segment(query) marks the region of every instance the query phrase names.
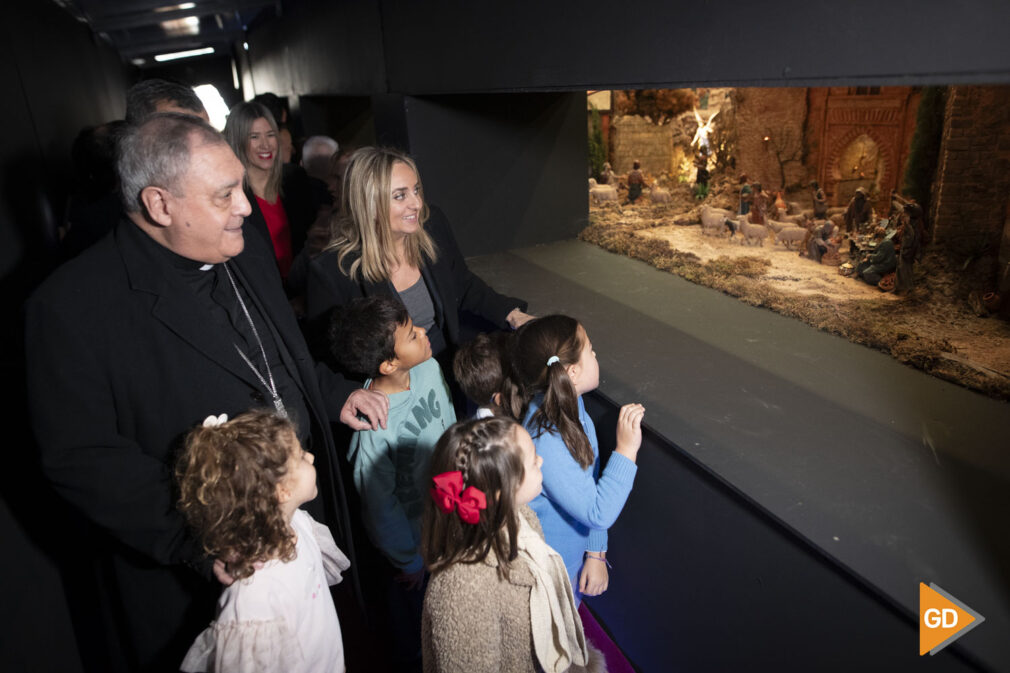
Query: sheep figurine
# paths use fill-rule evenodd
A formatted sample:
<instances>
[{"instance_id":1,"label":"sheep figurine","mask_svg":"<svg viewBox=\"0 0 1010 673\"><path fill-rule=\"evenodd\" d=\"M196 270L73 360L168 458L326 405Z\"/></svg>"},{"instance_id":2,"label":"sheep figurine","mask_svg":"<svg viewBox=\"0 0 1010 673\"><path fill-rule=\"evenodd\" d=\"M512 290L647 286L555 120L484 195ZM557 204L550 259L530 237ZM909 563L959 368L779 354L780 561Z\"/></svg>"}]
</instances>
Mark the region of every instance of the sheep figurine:
<instances>
[{"instance_id":1,"label":"sheep figurine","mask_svg":"<svg viewBox=\"0 0 1010 673\"><path fill-rule=\"evenodd\" d=\"M752 245L751 241L757 241L759 245L763 246L764 239L768 237L768 229L766 226L753 224L750 223L747 216L741 215L738 219L739 224L738 231L744 236L741 240L741 245L745 243Z\"/></svg>"},{"instance_id":2,"label":"sheep figurine","mask_svg":"<svg viewBox=\"0 0 1010 673\"><path fill-rule=\"evenodd\" d=\"M669 203L671 200L671 195L669 191L661 187L657 184L653 185L650 191L650 199L652 203Z\"/></svg>"},{"instance_id":3,"label":"sheep figurine","mask_svg":"<svg viewBox=\"0 0 1010 673\"><path fill-rule=\"evenodd\" d=\"M777 220L767 219L765 224L771 232L778 234L782 229L792 226L796 226L792 222L788 221L781 221Z\"/></svg>"},{"instance_id":4,"label":"sheep figurine","mask_svg":"<svg viewBox=\"0 0 1010 673\"><path fill-rule=\"evenodd\" d=\"M729 215L729 211L704 205L701 210L700 217L702 228L703 235L722 235L727 228L726 221Z\"/></svg>"},{"instance_id":5,"label":"sheep figurine","mask_svg":"<svg viewBox=\"0 0 1010 673\"><path fill-rule=\"evenodd\" d=\"M776 243L781 242L787 249L792 250L792 243L802 243L805 239L808 233L807 229L803 227L791 226L787 226L778 231L776 237Z\"/></svg>"},{"instance_id":6,"label":"sheep figurine","mask_svg":"<svg viewBox=\"0 0 1010 673\"><path fill-rule=\"evenodd\" d=\"M598 204L607 201L617 201L618 197L616 187L612 185L598 185L594 178L589 178L589 196Z\"/></svg>"}]
</instances>

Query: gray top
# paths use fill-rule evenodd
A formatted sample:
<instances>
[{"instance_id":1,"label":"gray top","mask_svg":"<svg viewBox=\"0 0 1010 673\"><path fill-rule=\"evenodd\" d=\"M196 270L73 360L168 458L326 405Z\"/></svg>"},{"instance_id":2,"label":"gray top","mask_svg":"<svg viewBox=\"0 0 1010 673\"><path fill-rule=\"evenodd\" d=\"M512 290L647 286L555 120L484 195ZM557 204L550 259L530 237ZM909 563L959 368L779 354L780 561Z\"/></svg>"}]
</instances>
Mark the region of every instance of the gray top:
<instances>
[{"instance_id":1,"label":"gray top","mask_svg":"<svg viewBox=\"0 0 1010 673\"><path fill-rule=\"evenodd\" d=\"M414 324L430 331L435 322L435 311L431 296L421 276L414 285L398 293Z\"/></svg>"}]
</instances>

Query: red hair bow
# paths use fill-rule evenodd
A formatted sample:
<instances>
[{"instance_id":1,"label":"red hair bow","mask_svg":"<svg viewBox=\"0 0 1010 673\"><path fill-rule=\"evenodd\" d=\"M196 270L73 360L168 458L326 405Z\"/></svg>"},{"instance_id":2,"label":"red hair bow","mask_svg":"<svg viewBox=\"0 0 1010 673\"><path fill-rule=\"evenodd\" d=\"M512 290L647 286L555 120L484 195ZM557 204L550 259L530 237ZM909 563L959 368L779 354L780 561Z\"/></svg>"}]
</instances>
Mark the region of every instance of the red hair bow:
<instances>
[{"instance_id":1,"label":"red hair bow","mask_svg":"<svg viewBox=\"0 0 1010 673\"><path fill-rule=\"evenodd\" d=\"M486 497L482 491L471 485L463 490L463 477L461 471L452 471L439 474L433 478L435 485L430 491L432 497L439 509L447 514L456 509L461 520L469 524L475 524L479 522L480 510L486 509Z\"/></svg>"}]
</instances>

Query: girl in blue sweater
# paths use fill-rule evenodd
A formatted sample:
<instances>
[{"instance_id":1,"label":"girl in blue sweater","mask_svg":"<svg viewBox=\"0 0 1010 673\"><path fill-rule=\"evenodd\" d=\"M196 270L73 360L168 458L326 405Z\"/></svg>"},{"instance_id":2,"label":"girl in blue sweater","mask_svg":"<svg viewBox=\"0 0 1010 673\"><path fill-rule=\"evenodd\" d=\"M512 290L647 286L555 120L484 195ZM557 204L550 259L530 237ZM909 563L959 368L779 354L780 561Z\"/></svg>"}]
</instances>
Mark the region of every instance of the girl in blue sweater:
<instances>
[{"instance_id":1,"label":"girl in blue sweater","mask_svg":"<svg viewBox=\"0 0 1010 673\"><path fill-rule=\"evenodd\" d=\"M641 424L645 409L639 403L622 406L618 419L616 448L601 474L598 443L594 425L585 408L582 395L597 388L599 383L599 365L585 329L575 319L561 315L550 315L528 322L516 334L512 356L514 388L509 395L509 410L527 428L543 461L543 491L530 504L540 519L547 543L562 555L578 603L582 595L593 596L603 593L608 587L607 532L621 511L630 492L637 469L636 461L641 442Z\"/></svg>"}]
</instances>

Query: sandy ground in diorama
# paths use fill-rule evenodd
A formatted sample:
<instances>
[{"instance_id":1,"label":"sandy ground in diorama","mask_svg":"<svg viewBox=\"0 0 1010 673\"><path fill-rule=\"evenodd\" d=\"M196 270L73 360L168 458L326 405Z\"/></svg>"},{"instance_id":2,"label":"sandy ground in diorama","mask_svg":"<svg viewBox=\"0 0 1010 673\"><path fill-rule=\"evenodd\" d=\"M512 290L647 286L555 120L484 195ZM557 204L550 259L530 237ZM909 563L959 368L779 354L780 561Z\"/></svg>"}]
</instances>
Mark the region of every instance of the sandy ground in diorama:
<instances>
[{"instance_id":1,"label":"sandy ground in diorama","mask_svg":"<svg viewBox=\"0 0 1010 673\"><path fill-rule=\"evenodd\" d=\"M703 234L700 225L677 226L671 225L636 231L637 236L661 238L666 241L675 249L692 252L704 262L721 256L736 257L752 256L767 259L771 262L770 271L761 279L766 283L785 292L800 294L824 294L842 301L853 299L882 298L886 300L896 300L901 299L892 293L883 293L876 288L839 274L837 267L823 265L799 256L797 249L788 250L781 244L774 244L772 240L766 240L763 246L741 245L739 234L732 239L726 236L716 237Z\"/></svg>"},{"instance_id":2,"label":"sandy ground in diorama","mask_svg":"<svg viewBox=\"0 0 1010 673\"><path fill-rule=\"evenodd\" d=\"M769 267L752 279L757 292L802 301L809 297L811 306L823 313L825 305L834 308L844 323L848 315L874 314L873 320L889 323L887 328L873 327L870 338L853 337L844 330L807 317L801 308L784 311L819 327L884 350L890 349L895 357L942 377L1005 399L1010 398L1010 324L995 317L980 317L964 300L954 280L920 268L917 279L918 287L911 299L884 292L838 273L838 267L818 264L768 239L763 246L741 245L738 237L704 235L699 224L690 224L698 203L676 198L671 204L590 205L591 222L600 227L645 241L664 241L675 252L694 254L701 265L714 260L767 260ZM642 254L625 252L622 245L594 240L588 229L582 237L615 251L642 258ZM774 302L755 302L743 293L720 288L745 300L779 310ZM902 353L904 332L913 337L906 341L915 352Z\"/></svg>"}]
</instances>

